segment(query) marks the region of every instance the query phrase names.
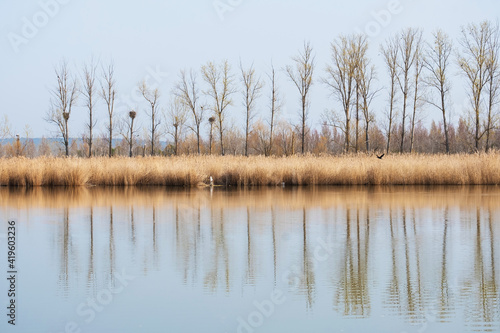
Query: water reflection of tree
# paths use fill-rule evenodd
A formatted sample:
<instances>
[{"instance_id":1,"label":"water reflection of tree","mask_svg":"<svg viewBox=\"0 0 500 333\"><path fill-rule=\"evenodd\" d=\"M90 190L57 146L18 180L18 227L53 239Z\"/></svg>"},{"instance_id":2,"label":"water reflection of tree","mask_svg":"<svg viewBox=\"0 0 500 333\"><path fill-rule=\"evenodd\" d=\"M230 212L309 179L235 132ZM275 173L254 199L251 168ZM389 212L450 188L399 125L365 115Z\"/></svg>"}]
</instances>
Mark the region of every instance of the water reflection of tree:
<instances>
[{"instance_id":1,"label":"water reflection of tree","mask_svg":"<svg viewBox=\"0 0 500 333\"><path fill-rule=\"evenodd\" d=\"M442 244L441 266L440 283L439 288L440 292L438 313L438 317L441 322L445 322L448 318L453 306L453 302L451 293L448 281L448 242L449 214L449 210L448 205L444 211L443 231Z\"/></svg>"},{"instance_id":2,"label":"water reflection of tree","mask_svg":"<svg viewBox=\"0 0 500 333\"><path fill-rule=\"evenodd\" d=\"M422 248L419 239L415 210L410 214L411 218L408 219L407 208L403 206L401 219L394 219L392 206L389 209L389 219L391 239L391 245L392 275L389 287L387 304L395 311L409 320L409 322L416 324L425 320L425 308L421 278L421 264L420 260L421 256L420 252ZM403 242L402 247L399 241L401 237Z\"/></svg>"},{"instance_id":3,"label":"water reflection of tree","mask_svg":"<svg viewBox=\"0 0 500 333\"><path fill-rule=\"evenodd\" d=\"M252 244L251 223L250 208L251 207L247 206L246 213L247 219L246 223L247 243L247 258L246 279L246 283L253 285L255 284L255 273L254 254L252 250Z\"/></svg>"},{"instance_id":4,"label":"water reflection of tree","mask_svg":"<svg viewBox=\"0 0 500 333\"><path fill-rule=\"evenodd\" d=\"M301 285L301 291L305 292L307 299L307 307L311 308L314 302L315 280L314 265L314 261L313 254L309 247L309 242L307 234L307 216L306 209L307 208L303 207L302 212L302 228L303 240L302 244L303 250L303 258Z\"/></svg>"},{"instance_id":5,"label":"water reflection of tree","mask_svg":"<svg viewBox=\"0 0 500 333\"><path fill-rule=\"evenodd\" d=\"M379 275L370 276L369 268L378 273L381 268L375 264L388 264L388 286L383 296L392 313L396 313L413 323L422 323L432 309L431 305L436 306L438 321L457 315L456 310L465 308L464 319L481 329L480 324L487 328L498 320L497 303L499 299L498 282L495 273L496 248L494 231L496 211L491 208L488 213L479 202L472 218L468 217L462 225L450 222L450 212L457 205L432 207L432 213L440 211L438 221L426 221L428 216L422 215L421 206L393 201L387 209L382 210L372 203L340 204L327 210L344 215L340 219L322 218L314 219L308 204L303 204L300 210L289 208L286 218L276 201L264 204L255 197L228 208L216 190L207 206L202 208L199 200L171 197L173 204L161 207L157 204L134 207L131 203L125 215L129 215L130 225L122 229L115 222L124 217L114 204L108 203L103 213L94 206L90 206L90 229L85 224L85 233L89 230L90 236L82 249L89 266L84 268L89 284L97 283L91 279L102 268L111 276L122 253L117 250L127 247L120 240L127 240L132 253L143 258L146 272L152 256L165 250L158 232L164 228L160 218L166 209L171 215L167 222L174 232L172 238L176 257L186 284L191 277L194 285L203 285L210 291L233 291L234 277L241 273L243 283L257 285L256 275L266 271L265 262L269 263L269 284L273 275L274 285L279 287L281 274L290 268L288 260L299 264L297 271L300 282L298 293L306 306L313 311L324 290L333 299L335 309L345 316L368 317L372 311L373 293L369 282L378 283ZM58 228L57 255L60 261L59 280L65 291L69 289L68 284L78 272L78 245L72 237L78 229L70 225L69 207L65 206L57 212L62 215ZM323 240L332 234L342 251L335 250L326 262L313 263L318 229ZM460 267L452 264L454 245L459 242L457 234L462 237L458 254L471 253L456 263L466 267L465 274L456 274ZM291 226L290 221L296 221L294 235L287 239L279 237L283 225ZM323 267L328 273L335 272L333 283L327 286L317 282L322 280ZM266 217L264 234L259 233L258 214L262 211ZM136 223L137 215L147 212L148 220L144 223ZM377 215L375 219L371 207L376 207ZM456 281L456 285L449 284L451 277ZM291 258L295 252L291 248L297 249L297 256ZM267 252L259 249L263 243ZM378 239L386 232L387 237ZM271 254L273 269L271 273Z\"/></svg>"},{"instance_id":6,"label":"water reflection of tree","mask_svg":"<svg viewBox=\"0 0 500 333\"><path fill-rule=\"evenodd\" d=\"M132 244L132 248L134 254L135 253L136 245L136 229L135 222L134 207L132 204L130 207L130 237L129 239Z\"/></svg>"},{"instance_id":7,"label":"water reflection of tree","mask_svg":"<svg viewBox=\"0 0 500 333\"><path fill-rule=\"evenodd\" d=\"M481 208L476 208L476 217L474 249L474 261L473 274L470 274L465 282L465 297L470 300L466 302L465 319L477 330L493 330L495 323L499 320L498 305L499 295L495 272L495 253L492 214L490 209L487 221L482 221ZM473 299L472 303L470 299Z\"/></svg>"},{"instance_id":8,"label":"water reflection of tree","mask_svg":"<svg viewBox=\"0 0 500 333\"><path fill-rule=\"evenodd\" d=\"M401 301L400 290L400 286L398 269L397 250L398 252L397 232L393 215L393 209L392 204L389 208L390 239L391 247L391 265L392 271L388 294L389 298L387 301L388 305L394 310L398 309Z\"/></svg>"},{"instance_id":9,"label":"water reflection of tree","mask_svg":"<svg viewBox=\"0 0 500 333\"><path fill-rule=\"evenodd\" d=\"M90 232L90 236L89 257L89 266L87 279L87 283L88 287L89 287L94 284L95 280L94 271L94 221L93 210L93 206L91 206L90 209L89 223L90 227L89 234Z\"/></svg>"},{"instance_id":10,"label":"water reflection of tree","mask_svg":"<svg viewBox=\"0 0 500 333\"><path fill-rule=\"evenodd\" d=\"M152 234L153 260L153 264L156 268L158 265L158 254L157 233L157 224L156 207L155 203L153 203L152 212ZM178 214L178 206L176 209L176 214Z\"/></svg>"},{"instance_id":11,"label":"water reflection of tree","mask_svg":"<svg viewBox=\"0 0 500 333\"><path fill-rule=\"evenodd\" d=\"M70 263L70 256L72 253L72 241L69 223L69 209L66 205L63 209L63 221L61 225L62 229L60 233L61 235L58 239L62 239L61 254L61 263L59 275L59 284L63 286L64 293L67 294L69 290L69 285Z\"/></svg>"},{"instance_id":12,"label":"water reflection of tree","mask_svg":"<svg viewBox=\"0 0 500 333\"><path fill-rule=\"evenodd\" d=\"M202 269L202 264L201 257L204 253L202 246L201 202L194 200L188 205L181 205L177 202L174 209L174 221L175 247L177 262L183 275L183 281L186 285L190 281L195 285L198 278L198 270Z\"/></svg>"},{"instance_id":13,"label":"water reflection of tree","mask_svg":"<svg viewBox=\"0 0 500 333\"><path fill-rule=\"evenodd\" d=\"M274 286L276 286L277 280L277 253L276 232L276 217L275 208L272 204L271 209L271 225L272 237L273 257L273 270L274 282Z\"/></svg>"},{"instance_id":14,"label":"water reflection of tree","mask_svg":"<svg viewBox=\"0 0 500 333\"><path fill-rule=\"evenodd\" d=\"M205 276L204 281L205 287L214 292L218 289L218 283L222 277L222 282L226 292L229 293L231 288L229 273L229 261L224 222L224 209L220 208L219 218L214 218L214 210L211 206L211 238L215 248L213 250L212 264Z\"/></svg>"},{"instance_id":15,"label":"water reflection of tree","mask_svg":"<svg viewBox=\"0 0 500 333\"><path fill-rule=\"evenodd\" d=\"M420 254L419 256L420 249L416 228L416 224L414 210L411 218L412 228L408 228L406 207L403 207L403 218L402 220L403 226L405 262L405 280L406 294L404 298L407 303L403 305L408 318L411 323L418 323L425 319L425 314L423 310L421 285L420 278ZM414 233L411 236L410 233Z\"/></svg>"},{"instance_id":16,"label":"water reflection of tree","mask_svg":"<svg viewBox=\"0 0 500 333\"><path fill-rule=\"evenodd\" d=\"M115 246L114 231L113 210L113 206L110 206L109 211L109 265L109 274L110 282L114 281L113 280L115 268Z\"/></svg>"},{"instance_id":17,"label":"water reflection of tree","mask_svg":"<svg viewBox=\"0 0 500 333\"><path fill-rule=\"evenodd\" d=\"M347 206L346 211L345 234L345 245L342 265L340 268L340 278L337 288L337 295L335 301L334 307L338 309L343 308L342 313L347 316L369 317L371 307L368 278L370 223L368 207L366 210L366 220L363 224L360 219L360 208L357 206L355 219L353 222L351 208Z\"/></svg>"}]
</instances>

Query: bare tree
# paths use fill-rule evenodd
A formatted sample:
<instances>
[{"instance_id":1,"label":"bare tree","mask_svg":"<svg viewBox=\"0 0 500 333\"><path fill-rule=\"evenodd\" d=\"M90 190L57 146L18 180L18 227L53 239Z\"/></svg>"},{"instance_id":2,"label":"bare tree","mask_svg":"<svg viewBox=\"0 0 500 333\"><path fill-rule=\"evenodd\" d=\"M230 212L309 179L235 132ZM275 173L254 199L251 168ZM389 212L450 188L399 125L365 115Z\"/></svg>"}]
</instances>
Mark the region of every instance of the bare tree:
<instances>
[{"instance_id":1,"label":"bare tree","mask_svg":"<svg viewBox=\"0 0 500 333\"><path fill-rule=\"evenodd\" d=\"M107 67L108 68L102 67L102 76L100 96L106 102L109 119L108 125L107 127L109 135L108 139L109 141L108 152L108 156L112 157L113 152L112 148L113 132L113 124L114 104L116 92L115 85L116 85L114 77L114 65L112 61Z\"/></svg>"},{"instance_id":2,"label":"bare tree","mask_svg":"<svg viewBox=\"0 0 500 333\"><path fill-rule=\"evenodd\" d=\"M426 85L438 92L438 101L427 97L426 102L440 110L442 114L445 140L446 153L449 154L450 150L450 143L448 130L447 109L447 100L451 87L451 83L449 77L450 56L452 52L453 48L452 42L447 34L440 30L438 30L433 34L434 38L433 46L429 46L427 49L427 55L424 60L425 66L429 73L425 80Z\"/></svg>"},{"instance_id":3,"label":"bare tree","mask_svg":"<svg viewBox=\"0 0 500 333\"><path fill-rule=\"evenodd\" d=\"M301 112L300 116L301 122L301 153L305 154L305 147L306 127L309 105L309 94L310 88L313 83L313 75L315 66L313 52L310 42L304 42L303 49L298 55L291 59L295 62L294 66L290 65L286 67L286 71L290 79L299 91L301 106Z\"/></svg>"},{"instance_id":4,"label":"bare tree","mask_svg":"<svg viewBox=\"0 0 500 333\"><path fill-rule=\"evenodd\" d=\"M139 90L144 98L149 103L150 109L147 113L151 121L151 125L149 131L149 139L151 143L151 155L154 156L155 154L155 144L159 139L159 127L161 124L160 110L159 109L158 103L160 96L159 90L157 88L153 90L153 89L148 87L144 80L139 86Z\"/></svg>"},{"instance_id":5,"label":"bare tree","mask_svg":"<svg viewBox=\"0 0 500 333\"><path fill-rule=\"evenodd\" d=\"M233 77L231 73L231 68L227 60L226 60L218 66L212 62L208 62L206 65L202 66L202 70L203 78L209 86L209 87L204 93L212 99L212 105L211 107L214 112L217 119L217 127L219 131L219 137L220 141L221 153L223 155L225 154L224 147L224 131L225 133L224 123L228 106L232 105L232 101L231 97L235 92L233 85Z\"/></svg>"},{"instance_id":6,"label":"bare tree","mask_svg":"<svg viewBox=\"0 0 500 333\"><path fill-rule=\"evenodd\" d=\"M487 71L487 80L488 104L487 102L488 110L485 129L486 133L486 145L485 149L487 153L491 145L491 131L497 128L497 114L494 113L494 107L499 103L500 81L499 52L500 52L499 29L498 23L491 27L491 34L488 43L488 48L486 65Z\"/></svg>"},{"instance_id":7,"label":"bare tree","mask_svg":"<svg viewBox=\"0 0 500 333\"><path fill-rule=\"evenodd\" d=\"M358 55L357 48L360 47L359 43L366 43L366 37L359 35L352 35L348 36L339 36L331 45L331 64L327 66L326 70L327 76L321 81L331 89L331 93L341 104L344 115L344 120L340 122L340 117L334 116L324 120L333 125L341 129L345 136L344 151L348 154L350 146L350 133L351 107L355 93L356 81L357 60Z\"/></svg>"},{"instance_id":8,"label":"bare tree","mask_svg":"<svg viewBox=\"0 0 500 333\"><path fill-rule=\"evenodd\" d=\"M136 129L134 129L134 123L137 115L136 111L132 110L126 114L124 119L123 120L120 124L120 131L123 138L126 142L129 147L129 157L133 156L134 137L136 134Z\"/></svg>"},{"instance_id":9,"label":"bare tree","mask_svg":"<svg viewBox=\"0 0 500 333\"><path fill-rule=\"evenodd\" d=\"M282 103L280 95L277 84L277 80L276 73L275 69L273 65L271 65L271 71L268 76L271 84L271 101L270 110L271 112L269 124L270 128L269 135L269 146L265 150L265 155L268 156L272 154L273 150L273 144L274 126L276 119L277 114L282 107Z\"/></svg>"},{"instance_id":10,"label":"bare tree","mask_svg":"<svg viewBox=\"0 0 500 333\"><path fill-rule=\"evenodd\" d=\"M390 147L393 121L395 117L395 112L394 108L397 91L396 87L397 79L397 72L398 74L397 65L399 50L397 37L393 37L386 41L385 46L381 46L381 51L383 55L385 64L389 73L390 80L389 97L388 127L387 134L387 139L386 154L390 154Z\"/></svg>"},{"instance_id":11,"label":"bare tree","mask_svg":"<svg viewBox=\"0 0 500 333\"><path fill-rule=\"evenodd\" d=\"M199 90L197 84L197 77L196 73L192 70L189 71L189 77L183 69L180 73L180 80L176 85L174 89L174 93L186 107L190 110L193 122L193 124L187 126L196 134L197 140L197 150L199 155L201 153L200 146L200 127L203 120L204 112L204 106L198 107L199 94Z\"/></svg>"},{"instance_id":12,"label":"bare tree","mask_svg":"<svg viewBox=\"0 0 500 333\"><path fill-rule=\"evenodd\" d=\"M420 85L421 87L422 78L421 74L424 66L424 61L425 61L422 48L422 44L421 39L417 39L415 47L414 76L414 90L413 111L411 120L410 143L410 147L409 151L411 154L413 150L414 140L415 127L417 111L420 106L422 102L421 90L419 91Z\"/></svg>"},{"instance_id":13,"label":"bare tree","mask_svg":"<svg viewBox=\"0 0 500 333\"><path fill-rule=\"evenodd\" d=\"M186 114L186 106L178 97L170 104L167 115L167 119L168 133L171 134L174 141L174 153L177 157L180 138L182 136L183 128L186 122L187 117Z\"/></svg>"},{"instance_id":14,"label":"bare tree","mask_svg":"<svg viewBox=\"0 0 500 333\"><path fill-rule=\"evenodd\" d=\"M475 150L479 152L480 146L480 142L485 132L481 127L481 116L484 91L489 81L489 62L490 56L489 52L490 40L497 30L489 21L482 21L479 25L471 24L462 28L461 35L459 42L462 48L462 52L458 56L458 63L467 80L467 87L472 109L474 116L474 140Z\"/></svg>"},{"instance_id":15,"label":"bare tree","mask_svg":"<svg viewBox=\"0 0 500 333\"><path fill-rule=\"evenodd\" d=\"M401 133L401 141L400 152L404 152L404 140L406 132L405 122L407 115L407 111L408 97L410 93L410 88L411 70L414 64L417 54L417 47L421 41L422 33L420 29L408 28L401 32L398 43L400 60L397 63L398 71L397 80L403 96L402 118Z\"/></svg>"},{"instance_id":16,"label":"bare tree","mask_svg":"<svg viewBox=\"0 0 500 333\"><path fill-rule=\"evenodd\" d=\"M360 106L363 116L365 124L365 142L366 152L370 151L369 129L371 124L376 119L370 109L370 106L374 98L378 92L378 90L374 90L372 84L376 77L375 65L374 67L369 60L366 53L368 46L366 41L359 50L356 73L356 84L360 101Z\"/></svg>"},{"instance_id":17,"label":"bare tree","mask_svg":"<svg viewBox=\"0 0 500 333\"><path fill-rule=\"evenodd\" d=\"M65 150L65 156L69 156L69 133L68 122L71 114L72 108L77 99L78 93L77 83L75 78L71 77L68 68L67 64L64 60L59 66L55 68L55 73L57 77L57 84L55 88L51 90L52 97L50 103L50 108L46 116L45 120L50 123L55 124L62 137Z\"/></svg>"},{"instance_id":18,"label":"bare tree","mask_svg":"<svg viewBox=\"0 0 500 333\"><path fill-rule=\"evenodd\" d=\"M97 65L92 58L89 64L84 64L83 69L83 74L81 79L82 83L81 87L80 92L83 96L85 101L85 105L88 110L88 122L86 125L88 132L87 142L89 150L87 156L92 157L93 130L97 123L97 121L94 117L94 108L96 100L96 88L95 84L96 76Z\"/></svg>"},{"instance_id":19,"label":"bare tree","mask_svg":"<svg viewBox=\"0 0 500 333\"><path fill-rule=\"evenodd\" d=\"M243 92L245 112L245 156L248 156L248 140L251 127L254 116L253 111L255 107L255 103L256 99L260 96L260 92L263 87L263 84L260 78L256 77L255 70L252 64L246 71L243 67L243 65L240 60L241 79L243 84Z\"/></svg>"}]
</instances>

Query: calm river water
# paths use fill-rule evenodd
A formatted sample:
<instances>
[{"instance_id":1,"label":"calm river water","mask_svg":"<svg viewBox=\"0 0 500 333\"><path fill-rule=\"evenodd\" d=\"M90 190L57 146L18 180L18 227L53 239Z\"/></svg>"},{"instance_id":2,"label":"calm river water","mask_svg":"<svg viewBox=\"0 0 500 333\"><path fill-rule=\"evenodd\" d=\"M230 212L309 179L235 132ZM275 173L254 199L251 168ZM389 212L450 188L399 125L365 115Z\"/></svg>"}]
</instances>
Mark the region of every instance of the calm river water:
<instances>
[{"instance_id":1,"label":"calm river water","mask_svg":"<svg viewBox=\"0 0 500 333\"><path fill-rule=\"evenodd\" d=\"M319 187L314 188L271 188L246 190L135 188L31 189L0 189L0 270L1 332L241 332L500 332L500 187L351 187L341 188ZM8 324L7 241L8 219L16 221L16 327Z\"/></svg>"}]
</instances>

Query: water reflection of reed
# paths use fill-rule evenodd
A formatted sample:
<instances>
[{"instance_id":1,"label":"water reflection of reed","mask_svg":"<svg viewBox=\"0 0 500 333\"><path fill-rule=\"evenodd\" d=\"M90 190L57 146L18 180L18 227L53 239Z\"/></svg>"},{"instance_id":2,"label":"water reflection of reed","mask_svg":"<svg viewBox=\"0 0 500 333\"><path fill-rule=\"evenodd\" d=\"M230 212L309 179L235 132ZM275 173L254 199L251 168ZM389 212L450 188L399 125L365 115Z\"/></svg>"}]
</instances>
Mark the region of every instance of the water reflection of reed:
<instances>
[{"instance_id":1,"label":"water reflection of reed","mask_svg":"<svg viewBox=\"0 0 500 333\"><path fill-rule=\"evenodd\" d=\"M279 188L260 188L239 190L215 190L211 196L209 190L194 190L183 188L176 189L160 187L141 187L119 188L112 187L44 188L14 188L0 187L0 207L25 208L41 207L46 208L57 208L64 205L70 208L77 207L100 206L129 207L133 206L138 207L150 206L152 202L160 203L173 200L180 203L182 207L190 206L195 202L209 203L215 207L240 207L248 205L257 208L270 208L271 206L289 209L300 209L304 206L310 208L327 208L338 205L343 206L350 204L375 206L386 209L396 206L405 206L430 209L448 206L459 206L465 208L474 208L478 206L494 209L498 207L498 186L437 186L433 187L419 186L391 186L354 187L318 187L313 189L301 187Z\"/></svg>"},{"instance_id":2,"label":"water reflection of reed","mask_svg":"<svg viewBox=\"0 0 500 333\"><path fill-rule=\"evenodd\" d=\"M96 273L103 268L111 277L122 249L130 249L126 257L141 257L145 275L153 267L161 269L161 265L171 265L168 260L174 260L185 284L203 285L207 292L233 293L237 287L254 286L272 281L275 286L280 286L283 273L293 267L298 267L298 289L290 291L303 296L307 307L314 311L316 299L323 293L330 293L333 309L345 316L368 318L374 305L376 286L386 285L380 296L388 309L416 325L429 320L429 312L440 322L449 321L451 317L462 316L476 330L493 330L499 322L498 305L500 298L496 273L499 233L500 190L491 187L457 188L380 188L261 189L238 191L176 190L126 188L122 190L90 188L63 190L41 188L28 191L0 190L1 206L9 205L21 209L32 207L52 207L61 211L61 220L58 224L60 263L59 278L66 291L72 274L78 275L83 261L88 265L85 270L89 285L95 285ZM74 245L72 220L80 218L69 209L83 207L89 212L88 227L79 232L89 233L84 257L89 259L79 261L79 248ZM318 237L335 239L336 249L324 263L313 260ZM105 221L107 225L107 251L100 251L96 224L102 225ZM128 225L115 223L121 219L127 220ZM329 281L327 287L317 281ZM172 250L173 256L167 257L168 249ZM161 254L165 256L164 261L157 258ZM97 210L100 218L96 223Z\"/></svg>"}]
</instances>

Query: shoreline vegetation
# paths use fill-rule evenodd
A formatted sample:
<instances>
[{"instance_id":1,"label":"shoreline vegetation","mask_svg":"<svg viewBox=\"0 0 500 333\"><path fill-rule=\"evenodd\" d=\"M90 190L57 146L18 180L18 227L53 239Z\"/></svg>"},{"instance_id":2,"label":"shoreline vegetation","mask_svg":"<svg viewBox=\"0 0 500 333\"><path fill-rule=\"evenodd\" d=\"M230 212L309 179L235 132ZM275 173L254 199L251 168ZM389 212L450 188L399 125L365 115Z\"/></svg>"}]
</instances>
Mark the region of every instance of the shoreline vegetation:
<instances>
[{"instance_id":1,"label":"shoreline vegetation","mask_svg":"<svg viewBox=\"0 0 500 333\"><path fill-rule=\"evenodd\" d=\"M21 157L0 159L0 186L18 187L53 186L154 186L201 187L210 186L210 176L216 186L228 187L273 186L351 185L500 185L500 152L466 155L390 155L380 159L373 155L312 156L269 157L257 156L248 157L240 156L202 156L114 158L101 157L97 158L69 158L41 157L32 159Z\"/></svg>"}]
</instances>

